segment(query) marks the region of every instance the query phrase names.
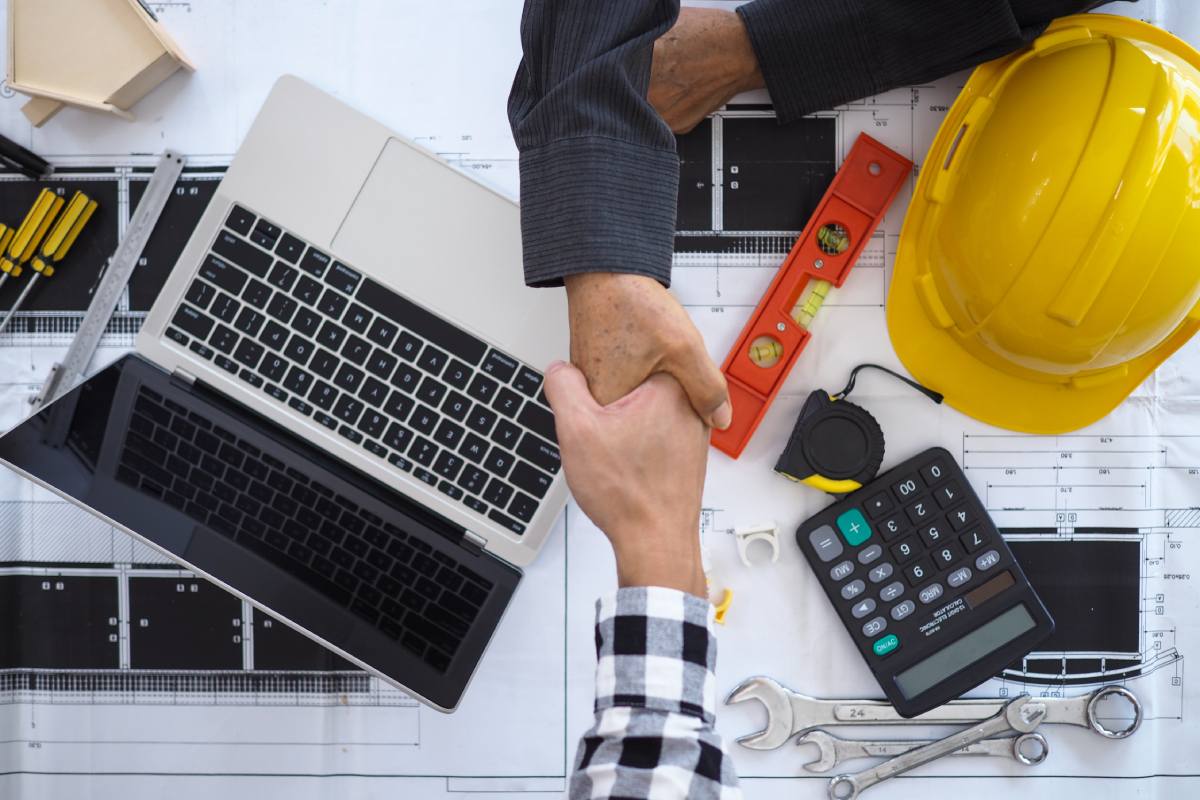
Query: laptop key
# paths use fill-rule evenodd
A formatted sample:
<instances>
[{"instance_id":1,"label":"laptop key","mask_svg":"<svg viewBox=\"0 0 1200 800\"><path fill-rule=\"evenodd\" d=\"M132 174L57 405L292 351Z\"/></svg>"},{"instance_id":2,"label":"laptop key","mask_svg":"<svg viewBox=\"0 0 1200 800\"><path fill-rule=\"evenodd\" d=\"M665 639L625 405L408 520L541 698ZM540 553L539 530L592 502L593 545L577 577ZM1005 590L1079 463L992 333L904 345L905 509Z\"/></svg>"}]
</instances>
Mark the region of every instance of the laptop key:
<instances>
[{"instance_id":1,"label":"laptop key","mask_svg":"<svg viewBox=\"0 0 1200 800\"><path fill-rule=\"evenodd\" d=\"M292 326L296 331L305 336L311 338L316 335L322 322L322 317L314 311L305 307L300 307L297 312L292 321Z\"/></svg>"},{"instance_id":2,"label":"laptop key","mask_svg":"<svg viewBox=\"0 0 1200 800\"><path fill-rule=\"evenodd\" d=\"M443 419L438 427L434 439L444 446L450 448L456 447L461 439L464 432L462 427L447 419Z\"/></svg>"},{"instance_id":3,"label":"laptop key","mask_svg":"<svg viewBox=\"0 0 1200 800\"><path fill-rule=\"evenodd\" d=\"M341 315L348 304L347 298L331 289L326 288L317 305L318 310L324 314L334 319L340 319Z\"/></svg>"},{"instance_id":4,"label":"laptop key","mask_svg":"<svg viewBox=\"0 0 1200 800\"><path fill-rule=\"evenodd\" d=\"M393 390L390 395L384 409L391 417L400 421L405 420L415 404L411 398L397 390Z\"/></svg>"},{"instance_id":5,"label":"laptop key","mask_svg":"<svg viewBox=\"0 0 1200 800\"><path fill-rule=\"evenodd\" d=\"M286 402L288 399L288 394L281 388L273 384L267 384L264 388L265 392L276 399L281 402Z\"/></svg>"},{"instance_id":6,"label":"laptop key","mask_svg":"<svg viewBox=\"0 0 1200 800\"><path fill-rule=\"evenodd\" d=\"M221 293L216 299L209 310L211 314L221 321L231 323L235 320L240 309L240 304L228 295Z\"/></svg>"},{"instance_id":7,"label":"laptop key","mask_svg":"<svg viewBox=\"0 0 1200 800\"><path fill-rule=\"evenodd\" d=\"M356 303L352 303L342 319L342 323L357 333L365 334L374 315L369 310Z\"/></svg>"},{"instance_id":8,"label":"laptop key","mask_svg":"<svg viewBox=\"0 0 1200 800\"><path fill-rule=\"evenodd\" d=\"M281 293L276 293L268 304L266 311L272 317L285 324L289 323L291 319L298 307L298 302L288 296Z\"/></svg>"},{"instance_id":9,"label":"laptop key","mask_svg":"<svg viewBox=\"0 0 1200 800\"><path fill-rule=\"evenodd\" d=\"M295 333L289 341L284 351L284 354L299 365L303 366L307 363L315 348L312 342Z\"/></svg>"},{"instance_id":10,"label":"laptop key","mask_svg":"<svg viewBox=\"0 0 1200 800\"><path fill-rule=\"evenodd\" d=\"M482 371L486 372L502 383L508 383L515 373L519 365L517 361L508 356L493 349L489 353L481 367Z\"/></svg>"},{"instance_id":11,"label":"laptop key","mask_svg":"<svg viewBox=\"0 0 1200 800\"><path fill-rule=\"evenodd\" d=\"M327 321L323 324L320 332L317 337L317 342L330 350L335 351L339 349L347 334L345 330L335 323Z\"/></svg>"},{"instance_id":12,"label":"laptop key","mask_svg":"<svg viewBox=\"0 0 1200 800\"><path fill-rule=\"evenodd\" d=\"M508 478L515 485L526 492L539 498L543 498L547 492L552 482L550 477L523 461L518 461Z\"/></svg>"},{"instance_id":13,"label":"laptop key","mask_svg":"<svg viewBox=\"0 0 1200 800\"><path fill-rule=\"evenodd\" d=\"M230 328L223 325L217 325L215 330L209 338L209 344L213 346L217 351L227 354L231 353L240 337L237 333Z\"/></svg>"},{"instance_id":14,"label":"laptop key","mask_svg":"<svg viewBox=\"0 0 1200 800\"><path fill-rule=\"evenodd\" d=\"M523 402L522 398L518 394L507 388L501 388L492 404L493 408L508 417L515 417L520 409Z\"/></svg>"},{"instance_id":15,"label":"laptop key","mask_svg":"<svg viewBox=\"0 0 1200 800\"><path fill-rule=\"evenodd\" d=\"M468 492L475 495L482 494L486 487L489 477L487 473L476 467L468 464L458 479L458 484Z\"/></svg>"},{"instance_id":16,"label":"laptop key","mask_svg":"<svg viewBox=\"0 0 1200 800\"><path fill-rule=\"evenodd\" d=\"M342 363L334 355L326 350L318 349L311 362L308 367L317 374L326 379L331 380L335 374L339 364Z\"/></svg>"},{"instance_id":17,"label":"laptop key","mask_svg":"<svg viewBox=\"0 0 1200 800\"><path fill-rule=\"evenodd\" d=\"M516 534L521 535L525 532L526 526L493 508L488 514L488 518L500 525L502 527Z\"/></svg>"},{"instance_id":18,"label":"laptop key","mask_svg":"<svg viewBox=\"0 0 1200 800\"><path fill-rule=\"evenodd\" d=\"M290 292L299 275L298 271L282 261L276 261L267 279L270 284L286 292Z\"/></svg>"},{"instance_id":19,"label":"laptop key","mask_svg":"<svg viewBox=\"0 0 1200 800\"><path fill-rule=\"evenodd\" d=\"M442 377L445 381L453 387L460 390L465 390L473 373L473 369L459 360L453 359L450 363Z\"/></svg>"},{"instance_id":20,"label":"laptop key","mask_svg":"<svg viewBox=\"0 0 1200 800\"><path fill-rule=\"evenodd\" d=\"M481 374L477 374L466 392L473 398L483 403L490 403L496 392L498 385L495 381Z\"/></svg>"},{"instance_id":21,"label":"laptop key","mask_svg":"<svg viewBox=\"0 0 1200 800\"><path fill-rule=\"evenodd\" d=\"M251 235L250 239L260 246L269 250L273 249L282 232L281 228L260 217Z\"/></svg>"},{"instance_id":22,"label":"laptop key","mask_svg":"<svg viewBox=\"0 0 1200 800\"><path fill-rule=\"evenodd\" d=\"M382 349L377 348L370 355L365 365L367 370L381 379L385 380L391 377L397 365L397 358L386 351Z\"/></svg>"},{"instance_id":23,"label":"laptop key","mask_svg":"<svg viewBox=\"0 0 1200 800\"><path fill-rule=\"evenodd\" d=\"M438 490L456 500L461 500L464 494L463 490L446 480L442 480L438 485Z\"/></svg>"},{"instance_id":24,"label":"laptop key","mask_svg":"<svg viewBox=\"0 0 1200 800\"><path fill-rule=\"evenodd\" d=\"M317 278L321 278L331 261L330 257L324 253L313 248L309 248L305 254L300 264L300 268L304 271Z\"/></svg>"},{"instance_id":25,"label":"laptop key","mask_svg":"<svg viewBox=\"0 0 1200 800\"><path fill-rule=\"evenodd\" d=\"M522 432L520 428L507 420L500 420L491 436L492 441L510 450L515 450L522 435Z\"/></svg>"},{"instance_id":26,"label":"laptop key","mask_svg":"<svg viewBox=\"0 0 1200 800\"><path fill-rule=\"evenodd\" d=\"M265 277L273 261L272 256L260 250L244 240L226 231L220 231L212 248L215 253L260 278ZM241 283L245 282L245 276L241 275ZM239 282L237 289L232 291L240 291L241 286ZM215 259L210 255L210 261Z\"/></svg>"},{"instance_id":27,"label":"laptop key","mask_svg":"<svg viewBox=\"0 0 1200 800\"><path fill-rule=\"evenodd\" d=\"M225 226L243 236L248 235L252 229L256 218L254 214L238 205L233 204L225 222Z\"/></svg>"},{"instance_id":28,"label":"laptop key","mask_svg":"<svg viewBox=\"0 0 1200 800\"><path fill-rule=\"evenodd\" d=\"M264 383L263 378L247 369L244 369L239 372L238 377L242 380L256 388L261 388Z\"/></svg>"},{"instance_id":29,"label":"laptop key","mask_svg":"<svg viewBox=\"0 0 1200 800\"><path fill-rule=\"evenodd\" d=\"M180 331L169 326L165 331L164 336L182 346L186 346L190 342L190 338Z\"/></svg>"},{"instance_id":30,"label":"laptop key","mask_svg":"<svg viewBox=\"0 0 1200 800\"><path fill-rule=\"evenodd\" d=\"M267 355L258 367L258 372L269 380L277 382L281 381L287 372L288 362L280 356L272 353Z\"/></svg>"},{"instance_id":31,"label":"laptop key","mask_svg":"<svg viewBox=\"0 0 1200 800\"><path fill-rule=\"evenodd\" d=\"M343 394L339 399L333 411L334 416L351 425L356 422L364 409L364 405L359 401L347 394Z\"/></svg>"},{"instance_id":32,"label":"laptop key","mask_svg":"<svg viewBox=\"0 0 1200 800\"><path fill-rule=\"evenodd\" d=\"M514 517L524 522L530 522L537 510L539 502L521 492L517 492L509 505L508 510Z\"/></svg>"},{"instance_id":33,"label":"laptop key","mask_svg":"<svg viewBox=\"0 0 1200 800\"><path fill-rule=\"evenodd\" d=\"M432 345L428 345L422 352L417 362L418 366L430 374L435 376L439 375L449 360L447 354Z\"/></svg>"},{"instance_id":34,"label":"laptop key","mask_svg":"<svg viewBox=\"0 0 1200 800\"><path fill-rule=\"evenodd\" d=\"M465 396L457 392L450 392L442 406L442 411L457 421L463 421L465 418L472 404Z\"/></svg>"},{"instance_id":35,"label":"laptop key","mask_svg":"<svg viewBox=\"0 0 1200 800\"><path fill-rule=\"evenodd\" d=\"M422 437L416 437L408 453L409 456L416 462L425 466L430 466L433 462L438 449L433 443Z\"/></svg>"},{"instance_id":36,"label":"laptop key","mask_svg":"<svg viewBox=\"0 0 1200 800\"><path fill-rule=\"evenodd\" d=\"M517 417L518 422L522 425L540 435L552 443L557 443L557 439L553 413L545 408L533 403L527 403Z\"/></svg>"},{"instance_id":37,"label":"laptop key","mask_svg":"<svg viewBox=\"0 0 1200 800\"><path fill-rule=\"evenodd\" d=\"M263 347L250 339L246 338L240 342L234 354L235 359L247 367L252 368L256 367L265 351Z\"/></svg>"},{"instance_id":38,"label":"laptop key","mask_svg":"<svg viewBox=\"0 0 1200 800\"><path fill-rule=\"evenodd\" d=\"M241 295L242 299L251 306L257 309L263 309L269 300L273 290L265 283L256 279L250 279Z\"/></svg>"},{"instance_id":39,"label":"laptop key","mask_svg":"<svg viewBox=\"0 0 1200 800\"><path fill-rule=\"evenodd\" d=\"M423 405L420 405L409 420L409 424L419 432L431 435L436 428L439 421L439 417L434 411Z\"/></svg>"},{"instance_id":40,"label":"laptop key","mask_svg":"<svg viewBox=\"0 0 1200 800\"><path fill-rule=\"evenodd\" d=\"M350 335L347 340L341 351L342 356L355 364L361 366L366 362L371 350L370 344L363 339L354 335Z\"/></svg>"},{"instance_id":41,"label":"laptop key","mask_svg":"<svg viewBox=\"0 0 1200 800\"><path fill-rule=\"evenodd\" d=\"M378 316L374 321L366 337L382 348L386 348L390 346L398 333L398 326L393 322Z\"/></svg>"},{"instance_id":42,"label":"laptop key","mask_svg":"<svg viewBox=\"0 0 1200 800\"><path fill-rule=\"evenodd\" d=\"M265 327L259 337L259 341L266 345L269 348L276 351L281 351L290 335L288 330L274 321L268 321Z\"/></svg>"},{"instance_id":43,"label":"laptop key","mask_svg":"<svg viewBox=\"0 0 1200 800\"><path fill-rule=\"evenodd\" d=\"M257 311L249 307L244 307L234 324L235 328L248 336L256 336L266 320L265 316Z\"/></svg>"},{"instance_id":44,"label":"laptop key","mask_svg":"<svg viewBox=\"0 0 1200 800\"><path fill-rule=\"evenodd\" d=\"M484 461L483 465L488 471L501 478L505 477L515 461L513 455L498 447L493 447Z\"/></svg>"},{"instance_id":45,"label":"laptop key","mask_svg":"<svg viewBox=\"0 0 1200 800\"><path fill-rule=\"evenodd\" d=\"M367 404L374 407L383 407L389 392L388 386L381 381L372 377L368 377L359 392L359 397Z\"/></svg>"},{"instance_id":46,"label":"laptop key","mask_svg":"<svg viewBox=\"0 0 1200 800\"><path fill-rule=\"evenodd\" d=\"M422 346L421 340L407 332L401 332L394 348L394 352L401 357L408 361L414 361L419 353Z\"/></svg>"},{"instance_id":47,"label":"laptop key","mask_svg":"<svg viewBox=\"0 0 1200 800\"><path fill-rule=\"evenodd\" d=\"M362 417L358 424L358 428L367 435L377 439L382 436L388 424L388 419L378 411L368 410Z\"/></svg>"},{"instance_id":48,"label":"laptop key","mask_svg":"<svg viewBox=\"0 0 1200 800\"><path fill-rule=\"evenodd\" d=\"M473 433L468 433L459 450L460 454L473 463L480 463L486 455L489 445L487 441L481 437Z\"/></svg>"},{"instance_id":49,"label":"laptop key","mask_svg":"<svg viewBox=\"0 0 1200 800\"><path fill-rule=\"evenodd\" d=\"M516 450L517 454L550 473L556 473L561 467L561 458L558 448L544 441L530 433L526 433Z\"/></svg>"},{"instance_id":50,"label":"laptop key","mask_svg":"<svg viewBox=\"0 0 1200 800\"><path fill-rule=\"evenodd\" d=\"M331 430L335 430L338 426L337 420L331 416L320 411L313 413L313 417L318 423Z\"/></svg>"},{"instance_id":51,"label":"laptop key","mask_svg":"<svg viewBox=\"0 0 1200 800\"><path fill-rule=\"evenodd\" d=\"M172 320L172 324L183 331L197 338L206 339L214 326L214 321L189 305L182 304L176 312Z\"/></svg>"},{"instance_id":52,"label":"laptop key","mask_svg":"<svg viewBox=\"0 0 1200 800\"><path fill-rule=\"evenodd\" d=\"M417 397L432 406L438 405L446 394L447 388L446 386L434 378L427 376L422 382L416 393Z\"/></svg>"},{"instance_id":53,"label":"laptop key","mask_svg":"<svg viewBox=\"0 0 1200 800\"><path fill-rule=\"evenodd\" d=\"M406 472L410 472L413 468L413 463L406 458L398 454L393 453L388 459L389 463Z\"/></svg>"},{"instance_id":54,"label":"laptop key","mask_svg":"<svg viewBox=\"0 0 1200 800\"><path fill-rule=\"evenodd\" d=\"M322 381L317 381L314 386L308 397L317 407L327 411L333 407L339 393L334 387Z\"/></svg>"},{"instance_id":55,"label":"laptop key","mask_svg":"<svg viewBox=\"0 0 1200 800\"><path fill-rule=\"evenodd\" d=\"M300 413L305 416L311 416L314 410L313 406L297 397L293 397L288 402L289 406Z\"/></svg>"},{"instance_id":56,"label":"laptop key","mask_svg":"<svg viewBox=\"0 0 1200 800\"><path fill-rule=\"evenodd\" d=\"M314 381L312 374L296 366L293 366L284 382L284 387L296 394L304 395L308 392Z\"/></svg>"},{"instance_id":57,"label":"laptop key","mask_svg":"<svg viewBox=\"0 0 1200 800\"><path fill-rule=\"evenodd\" d=\"M463 498L463 503L476 512L482 515L486 514L488 510L488 506L477 498L471 496L467 496Z\"/></svg>"},{"instance_id":58,"label":"laptop key","mask_svg":"<svg viewBox=\"0 0 1200 800\"><path fill-rule=\"evenodd\" d=\"M462 459L447 450L443 450L438 456L434 466L434 471L443 477L452 480L456 478L463 465Z\"/></svg>"},{"instance_id":59,"label":"laptop key","mask_svg":"<svg viewBox=\"0 0 1200 800\"><path fill-rule=\"evenodd\" d=\"M343 363L334 379L334 383L343 389L349 392L356 392L361 384L365 374L360 370L349 364Z\"/></svg>"},{"instance_id":60,"label":"laptop key","mask_svg":"<svg viewBox=\"0 0 1200 800\"><path fill-rule=\"evenodd\" d=\"M328 284L336 288L345 294L352 295L357 287L361 279L361 275L357 272L339 261L335 261L332 268L327 273L325 279Z\"/></svg>"},{"instance_id":61,"label":"laptop key","mask_svg":"<svg viewBox=\"0 0 1200 800\"><path fill-rule=\"evenodd\" d=\"M421 373L414 368L406 364L400 364L392 378L392 383L399 388L411 393L415 391L420 381Z\"/></svg>"},{"instance_id":62,"label":"laptop key","mask_svg":"<svg viewBox=\"0 0 1200 800\"><path fill-rule=\"evenodd\" d=\"M532 398L536 396L541 387L543 380L543 376L530 368L525 366L521 366L512 384L517 390L528 397Z\"/></svg>"},{"instance_id":63,"label":"laptop key","mask_svg":"<svg viewBox=\"0 0 1200 800\"><path fill-rule=\"evenodd\" d=\"M454 325L382 286L371 279L364 279L358 291L357 300L386 318L400 321L409 331L431 343L438 348L451 354L472 365L478 365L487 348L483 342Z\"/></svg>"},{"instance_id":64,"label":"laptop key","mask_svg":"<svg viewBox=\"0 0 1200 800\"><path fill-rule=\"evenodd\" d=\"M360 444L363 440L362 434L348 425L341 425L338 429L338 434L356 444Z\"/></svg>"},{"instance_id":65,"label":"laptop key","mask_svg":"<svg viewBox=\"0 0 1200 800\"><path fill-rule=\"evenodd\" d=\"M305 244L299 239L291 234L285 232L279 242L275 250L276 255L291 264L296 264L299 260L304 251Z\"/></svg>"},{"instance_id":66,"label":"laptop key","mask_svg":"<svg viewBox=\"0 0 1200 800\"><path fill-rule=\"evenodd\" d=\"M494 412L481 405L476 405L469 413L466 423L468 427L482 435L486 435L490 432L498 417Z\"/></svg>"},{"instance_id":67,"label":"laptop key","mask_svg":"<svg viewBox=\"0 0 1200 800\"><path fill-rule=\"evenodd\" d=\"M194 279L184 298L190 303L200 309L205 309L216 294L216 290L199 279Z\"/></svg>"},{"instance_id":68,"label":"laptop key","mask_svg":"<svg viewBox=\"0 0 1200 800\"><path fill-rule=\"evenodd\" d=\"M323 289L322 284L307 275L300 275L299 279L296 283L292 290L292 295L298 300L310 306L314 306L318 302Z\"/></svg>"}]
</instances>

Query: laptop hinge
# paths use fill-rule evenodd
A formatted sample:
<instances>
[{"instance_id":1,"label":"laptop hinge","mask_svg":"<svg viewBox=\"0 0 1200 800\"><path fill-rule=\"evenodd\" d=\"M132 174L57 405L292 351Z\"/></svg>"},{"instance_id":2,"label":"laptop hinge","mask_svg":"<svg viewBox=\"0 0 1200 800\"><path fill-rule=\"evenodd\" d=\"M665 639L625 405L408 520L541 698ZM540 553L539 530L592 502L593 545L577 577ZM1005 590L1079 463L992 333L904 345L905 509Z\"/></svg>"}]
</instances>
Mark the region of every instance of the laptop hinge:
<instances>
[{"instance_id":1,"label":"laptop hinge","mask_svg":"<svg viewBox=\"0 0 1200 800\"><path fill-rule=\"evenodd\" d=\"M195 383L196 377L182 368L177 367L171 374L171 378L172 382L181 384L185 387L192 387Z\"/></svg>"},{"instance_id":2,"label":"laptop hinge","mask_svg":"<svg viewBox=\"0 0 1200 800\"><path fill-rule=\"evenodd\" d=\"M482 554L488 541L475 532L468 530L464 530L462 545L467 549L476 554Z\"/></svg>"}]
</instances>

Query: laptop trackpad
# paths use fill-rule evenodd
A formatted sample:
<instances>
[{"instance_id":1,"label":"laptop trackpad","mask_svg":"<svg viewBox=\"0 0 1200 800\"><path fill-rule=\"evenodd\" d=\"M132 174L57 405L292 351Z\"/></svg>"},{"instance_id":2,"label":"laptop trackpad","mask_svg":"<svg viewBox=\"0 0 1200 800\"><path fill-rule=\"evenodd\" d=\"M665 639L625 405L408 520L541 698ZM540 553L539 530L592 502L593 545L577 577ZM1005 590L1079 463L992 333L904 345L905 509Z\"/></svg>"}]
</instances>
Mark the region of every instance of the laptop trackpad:
<instances>
[{"instance_id":1,"label":"laptop trackpad","mask_svg":"<svg viewBox=\"0 0 1200 800\"><path fill-rule=\"evenodd\" d=\"M411 299L537 367L567 356L568 336L564 293L532 289L524 286L519 206L415 147L393 137L383 148L376 164L332 242L333 251L356 267Z\"/></svg>"}]
</instances>

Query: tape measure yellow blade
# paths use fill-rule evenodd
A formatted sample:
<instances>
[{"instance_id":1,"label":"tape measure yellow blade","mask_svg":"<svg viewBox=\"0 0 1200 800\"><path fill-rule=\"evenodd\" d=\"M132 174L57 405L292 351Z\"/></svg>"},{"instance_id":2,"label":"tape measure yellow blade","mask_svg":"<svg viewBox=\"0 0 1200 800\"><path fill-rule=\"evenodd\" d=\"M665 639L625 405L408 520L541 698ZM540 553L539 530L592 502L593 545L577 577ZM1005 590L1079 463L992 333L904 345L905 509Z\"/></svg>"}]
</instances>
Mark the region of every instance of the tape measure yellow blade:
<instances>
[{"instance_id":1,"label":"tape measure yellow blade","mask_svg":"<svg viewBox=\"0 0 1200 800\"><path fill-rule=\"evenodd\" d=\"M84 193L77 191L70 201L42 246L40 256L33 261L33 269L47 277L53 276L56 265L62 261L99 205Z\"/></svg>"}]
</instances>

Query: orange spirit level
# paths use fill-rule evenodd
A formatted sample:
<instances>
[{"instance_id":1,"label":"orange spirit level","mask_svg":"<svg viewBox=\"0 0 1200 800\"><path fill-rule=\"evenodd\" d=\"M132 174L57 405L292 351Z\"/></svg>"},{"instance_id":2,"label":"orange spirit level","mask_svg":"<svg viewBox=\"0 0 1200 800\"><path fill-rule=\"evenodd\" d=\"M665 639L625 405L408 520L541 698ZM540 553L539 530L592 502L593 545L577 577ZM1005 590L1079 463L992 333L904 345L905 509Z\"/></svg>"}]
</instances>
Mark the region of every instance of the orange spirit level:
<instances>
[{"instance_id":1,"label":"orange spirit level","mask_svg":"<svg viewBox=\"0 0 1200 800\"><path fill-rule=\"evenodd\" d=\"M862 251L913 168L911 162L865 134L860 134L826 193L721 367L727 379L734 420L726 431L713 431L712 445L736 459L741 454L811 336L809 327L831 288L842 286Z\"/></svg>"}]
</instances>

